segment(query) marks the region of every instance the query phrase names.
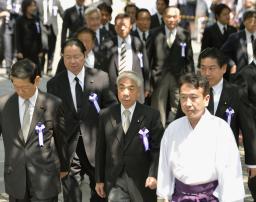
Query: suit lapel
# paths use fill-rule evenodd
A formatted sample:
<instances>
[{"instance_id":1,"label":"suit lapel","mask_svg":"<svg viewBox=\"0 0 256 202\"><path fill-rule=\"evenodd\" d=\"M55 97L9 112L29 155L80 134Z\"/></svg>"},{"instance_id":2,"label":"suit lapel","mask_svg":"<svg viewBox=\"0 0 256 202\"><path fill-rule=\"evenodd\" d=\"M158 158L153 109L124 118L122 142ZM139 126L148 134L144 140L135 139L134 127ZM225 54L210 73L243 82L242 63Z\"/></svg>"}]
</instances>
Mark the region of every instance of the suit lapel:
<instances>
[{"instance_id":1,"label":"suit lapel","mask_svg":"<svg viewBox=\"0 0 256 202\"><path fill-rule=\"evenodd\" d=\"M132 140L136 135L138 135L139 130L141 125L144 118L144 114L141 113L140 105L137 101L133 116L131 122L130 127L129 127L127 132L125 136L125 140L124 151L128 147Z\"/></svg>"},{"instance_id":2,"label":"suit lapel","mask_svg":"<svg viewBox=\"0 0 256 202\"><path fill-rule=\"evenodd\" d=\"M122 145L123 143L124 132L122 126L121 113L120 104L118 105L114 108L112 116L110 117L112 125L115 131L116 137L119 143Z\"/></svg>"},{"instance_id":3,"label":"suit lapel","mask_svg":"<svg viewBox=\"0 0 256 202\"><path fill-rule=\"evenodd\" d=\"M46 109L46 105L45 100L43 95L40 91L39 89L38 94L38 96L36 101L32 118L28 135L27 142L29 142L29 140L34 134L35 129L36 125L38 122L42 122L42 117Z\"/></svg>"},{"instance_id":4,"label":"suit lapel","mask_svg":"<svg viewBox=\"0 0 256 202\"><path fill-rule=\"evenodd\" d=\"M83 95L84 95L83 100L84 98L83 104L84 102L84 116L86 117L87 114L89 110L90 101L89 100L89 94L94 92L90 91L93 89L94 83L95 82L96 82L93 77L91 73L91 69L87 68L85 68L84 86Z\"/></svg>"},{"instance_id":5,"label":"suit lapel","mask_svg":"<svg viewBox=\"0 0 256 202\"><path fill-rule=\"evenodd\" d=\"M223 82L223 88L221 93L220 98L217 109L215 114L216 116L226 118L224 117L225 113L225 112L228 106L230 95L229 97L229 92L227 84L225 80Z\"/></svg>"},{"instance_id":6,"label":"suit lapel","mask_svg":"<svg viewBox=\"0 0 256 202\"><path fill-rule=\"evenodd\" d=\"M15 132L16 130L19 138L18 139L23 143L21 144L25 145L25 143L23 135L21 130L21 126L19 113L19 107L18 98L17 94L14 94L12 98L10 103L10 107L9 112L10 120L12 120L13 125L11 125L15 128Z\"/></svg>"},{"instance_id":7,"label":"suit lapel","mask_svg":"<svg viewBox=\"0 0 256 202\"><path fill-rule=\"evenodd\" d=\"M243 53L246 53L242 55L244 55L246 63L248 63L248 58L247 49L246 36L246 32L244 31L241 32L240 42L242 50Z\"/></svg>"},{"instance_id":8,"label":"suit lapel","mask_svg":"<svg viewBox=\"0 0 256 202\"><path fill-rule=\"evenodd\" d=\"M73 100L71 92L70 83L69 84L68 74L66 70L65 69L65 74L63 74L63 82L61 84L61 88L66 92L64 92L64 96L67 97L63 100L67 100L67 104L68 104L70 109L72 109L72 111L76 113L76 111Z\"/></svg>"}]
</instances>

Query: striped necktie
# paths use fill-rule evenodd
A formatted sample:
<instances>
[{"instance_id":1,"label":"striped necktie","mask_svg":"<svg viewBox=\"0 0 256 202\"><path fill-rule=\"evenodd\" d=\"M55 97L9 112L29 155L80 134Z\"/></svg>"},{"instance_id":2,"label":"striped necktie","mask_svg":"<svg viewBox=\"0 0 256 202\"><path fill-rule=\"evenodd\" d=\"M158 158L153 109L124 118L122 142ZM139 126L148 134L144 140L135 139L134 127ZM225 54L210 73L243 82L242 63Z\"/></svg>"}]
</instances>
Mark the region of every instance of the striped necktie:
<instances>
[{"instance_id":1,"label":"striped necktie","mask_svg":"<svg viewBox=\"0 0 256 202\"><path fill-rule=\"evenodd\" d=\"M126 58L126 44L125 40L123 40L121 46L120 60L119 69L119 74L127 68L126 65L126 61L127 63Z\"/></svg>"}]
</instances>

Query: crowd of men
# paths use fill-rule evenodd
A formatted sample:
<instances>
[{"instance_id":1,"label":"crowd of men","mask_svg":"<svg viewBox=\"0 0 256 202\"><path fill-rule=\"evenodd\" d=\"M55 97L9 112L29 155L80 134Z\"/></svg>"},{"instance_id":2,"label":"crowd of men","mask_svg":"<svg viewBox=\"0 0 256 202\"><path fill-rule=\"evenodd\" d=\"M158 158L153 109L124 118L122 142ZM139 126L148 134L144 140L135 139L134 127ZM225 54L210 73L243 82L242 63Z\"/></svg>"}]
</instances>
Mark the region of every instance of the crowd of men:
<instances>
[{"instance_id":1,"label":"crowd of men","mask_svg":"<svg viewBox=\"0 0 256 202\"><path fill-rule=\"evenodd\" d=\"M85 6L85 0L76 0L76 4L64 11L59 0L25 0L21 1L5 1L7 10L3 9L0 14L5 19L3 35L4 53L1 59L5 59L5 64L15 91L13 94L5 95L0 98L0 131L3 137L5 152L5 188L11 202L57 202L59 193L62 187L64 202L82 202L81 184L85 174L90 178L90 202L108 201L112 202L199 201L243 201L244 191L241 164L238 148L241 137L245 151L245 163L248 169L248 184L253 198L256 202L256 76L256 9L252 7L243 11L241 26L235 27L230 24L231 8L226 4L214 1L211 6L216 21L206 26L202 36L201 50L196 69L191 41L193 23L189 26L183 21L185 11L194 16L195 7L194 3L170 5L169 0L156 0L157 13L153 15L145 8L137 8L136 4L127 3L122 12L117 14L112 25L112 7L109 1L94 5ZM56 44L57 28L57 14L63 18L61 34L61 56L56 73L47 83L47 94L38 89L43 66L47 66L48 71L52 70L52 62Z\"/></svg>"}]
</instances>

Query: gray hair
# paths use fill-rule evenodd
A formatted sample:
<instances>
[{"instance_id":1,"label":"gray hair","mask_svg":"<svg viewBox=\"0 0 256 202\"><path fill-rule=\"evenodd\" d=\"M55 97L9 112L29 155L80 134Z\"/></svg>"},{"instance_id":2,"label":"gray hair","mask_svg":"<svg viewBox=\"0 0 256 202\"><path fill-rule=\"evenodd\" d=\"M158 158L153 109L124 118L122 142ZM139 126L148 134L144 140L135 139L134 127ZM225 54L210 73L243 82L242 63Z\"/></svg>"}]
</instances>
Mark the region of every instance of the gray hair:
<instances>
[{"instance_id":1,"label":"gray hair","mask_svg":"<svg viewBox=\"0 0 256 202\"><path fill-rule=\"evenodd\" d=\"M84 16L87 17L87 16L93 14L91 13L97 12L98 15L101 16L100 8L99 10L97 7L93 6L89 7L85 10Z\"/></svg>"},{"instance_id":2,"label":"gray hair","mask_svg":"<svg viewBox=\"0 0 256 202\"><path fill-rule=\"evenodd\" d=\"M134 81L139 89L140 88L142 87L142 79L136 72L132 71L125 71L121 73L120 73L117 78L116 80L116 84L118 85L120 81L121 80L125 78L127 78Z\"/></svg>"}]
</instances>

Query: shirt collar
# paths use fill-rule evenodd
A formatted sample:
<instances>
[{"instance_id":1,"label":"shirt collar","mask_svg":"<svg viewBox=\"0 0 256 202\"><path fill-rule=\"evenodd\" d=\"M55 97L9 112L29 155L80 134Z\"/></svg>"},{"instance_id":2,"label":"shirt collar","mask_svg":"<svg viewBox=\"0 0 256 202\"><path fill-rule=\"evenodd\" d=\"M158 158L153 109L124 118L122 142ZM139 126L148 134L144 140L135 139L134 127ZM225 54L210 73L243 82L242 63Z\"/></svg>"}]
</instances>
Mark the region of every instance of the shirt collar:
<instances>
[{"instance_id":1,"label":"shirt collar","mask_svg":"<svg viewBox=\"0 0 256 202\"><path fill-rule=\"evenodd\" d=\"M73 83L76 76L79 80L82 85L84 82L85 70L84 66L81 71L80 71L78 75L73 74L71 71L67 70L68 74L68 78L71 85L72 81Z\"/></svg>"},{"instance_id":2,"label":"shirt collar","mask_svg":"<svg viewBox=\"0 0 256 202\"><path fill-rule=\"evenodd\" d=\"M137 27L137 30L140 36L142 36L143 32ZM145 32L146 36L148 35L148 31Z\"/></svg>"},{"instance_id":3,"label":"shirt collar","mask_svg":"<svg viewBox=\"0 0 256 202\"><path fill-rule=\"evenodd\" d=\"M33 96L28 99L30 103L30 105L31 103L34 108L35 106L38 94L38 88L36 88L36 90ZM19 96L18 98L19 102L19 106L22 106L24 103L25 99Z\"/></svg>"},{"instance_id":4,"label":"shirt collar","mask_svg":"<svg viewBox=\"0 0 256 202\"><path fill-rule=\"evenodd\" d=\"M119 36L118 37L118 46L121 46L122 41L125 40L126 44L131 44L131 38L129 34L125 39L124 39Z\"/></svg>"},{"instance_id":5,"label":"shirt collar","mask_svg":"<svg viewBox=\"0 0 256 202\"><path fill-rule=\"evenodd\" d=\"M136 105L136 101L130 108L126 109L125 109L123 105L121 103L121 113L123 116L123 112L126 110L129 110L131 114L130 118L130 120L134 112Z\"/></svg>"},{"instance_id":6,"label":"shirt collar","mask_svg":"<svg viewBox=\"0 0 256 202\"><path fill-rule=\"evenodd\" d=\"M216 85L212 86L213 90L213 93L216 94L217 92L217 94L221 92L223 88L223 77Z\"/></svg>"},{"instance_id":7,"label":"shirt collar","mask_svg":"<svg viewBox=\"0 0 256 202\"><path fill-rule=\"evenodd\" d=\"M249 32L245 27L246 38L250 40L251 40L251 35L254 35L255 37L255 32L253 33Z\"/></svg>"},{"instance_id":8,"label":"shirt collar","mask_svg":"<svg viewBox=\"0 0 256 202\"><path fill-rule=\"evenodd\" d=\"M224 25L218 21L217 20L217 24L219 28L221 31L222 32L223 32L223 28L227 26L225 25Z\"/></svg>"},{"instance_id":9,"label":"shirt collar","mask_svg":"<svg viewBox=\"0 0 256 202\"><path fill-rule=\"evenodd\" d=\"M177 28L172 29L174 30L169 30L165 24L165 30L166 36L168 36L170 32L171 32L176 35L177 29Z\"/></svg>"}]
</instances>

